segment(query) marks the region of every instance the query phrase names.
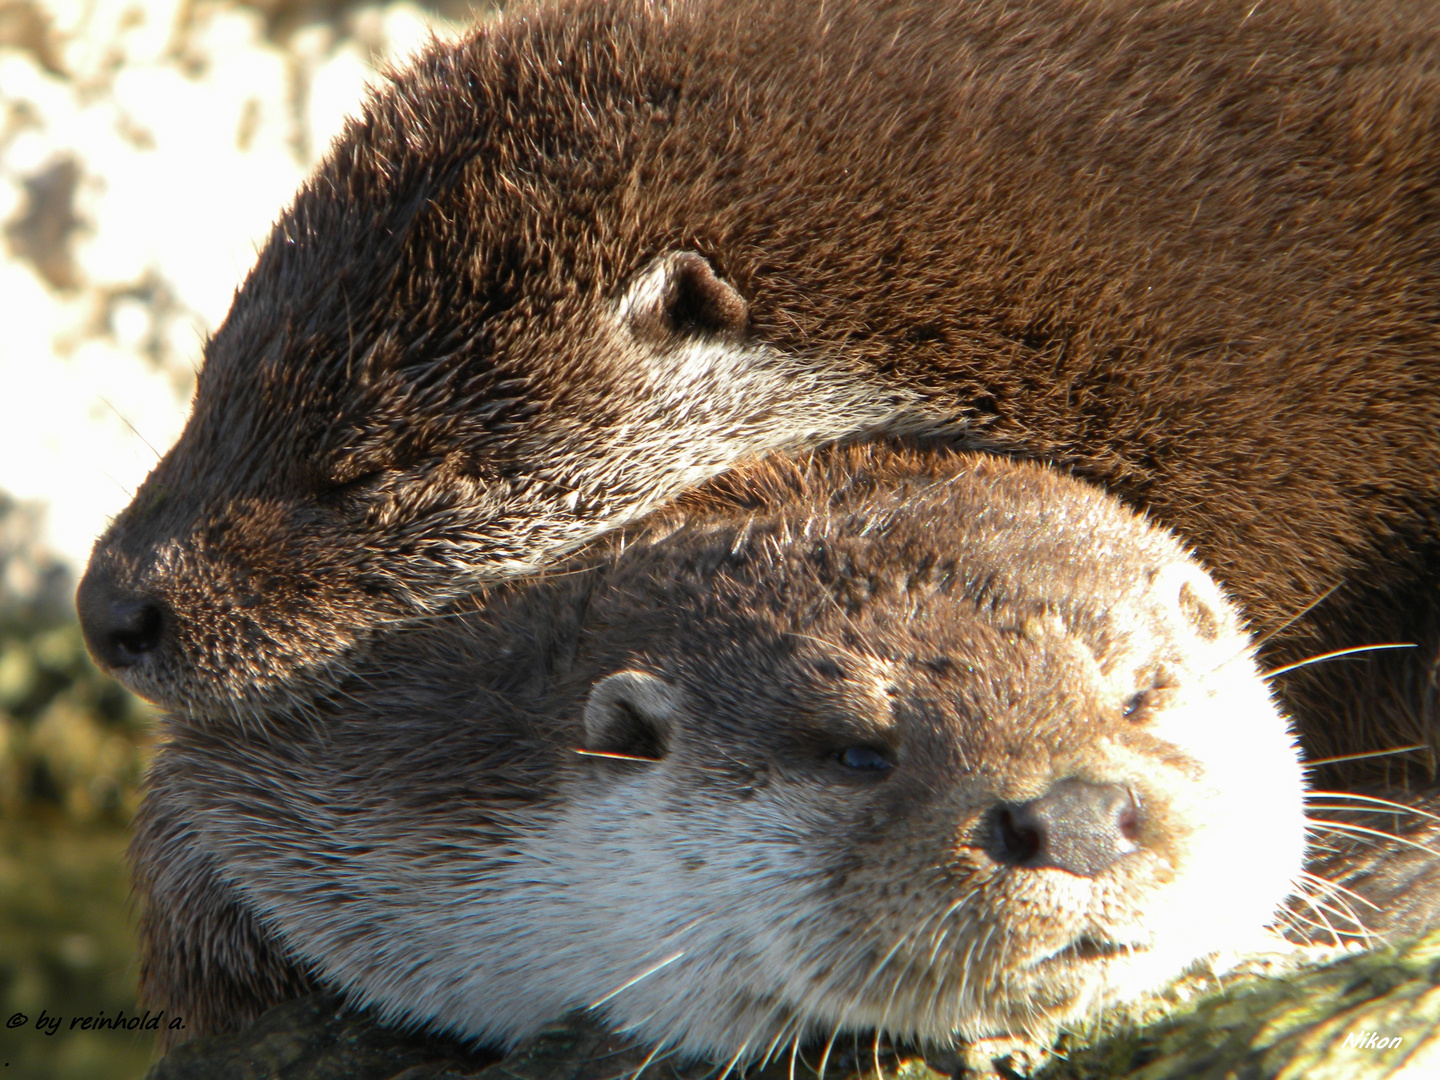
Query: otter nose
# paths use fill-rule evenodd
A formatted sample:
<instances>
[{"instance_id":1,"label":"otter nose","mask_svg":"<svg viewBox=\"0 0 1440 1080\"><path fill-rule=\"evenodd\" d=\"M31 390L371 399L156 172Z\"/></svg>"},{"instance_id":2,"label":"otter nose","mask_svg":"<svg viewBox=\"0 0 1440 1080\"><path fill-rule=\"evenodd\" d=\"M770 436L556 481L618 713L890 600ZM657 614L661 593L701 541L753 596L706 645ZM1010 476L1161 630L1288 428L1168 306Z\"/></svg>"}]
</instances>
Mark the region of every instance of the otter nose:
<instances>
[{"instance_id":1,"label":"otter nose","mask_svg":"<svg viewBox=\"0 0 1440 1080\"><path fill-rule=\"evenodd\" d=\"M131 667L160 647L168 618L165 606L153 597L120 590L105 571L92 566L80 583L76 597L77 609L85 642L92 655L104 667L113 670Z\"/></svg>"},{"instance_id":2,"label":"otter nose","mask_svg":"<svg viewBox=\"0 0 1440 1080\"><path fill-rule=\"evenodd\" d=\"M1139 807L1128 789L1112 784L1095 784L1072 778L1055 783L1045 795L1025 803L1002 803L996 811L996 853L1000 861L1027 868L1053 867L1084 877L1095 877L1125 855L1136 850L1140 819Z\"/></svg>"}]
</instances>

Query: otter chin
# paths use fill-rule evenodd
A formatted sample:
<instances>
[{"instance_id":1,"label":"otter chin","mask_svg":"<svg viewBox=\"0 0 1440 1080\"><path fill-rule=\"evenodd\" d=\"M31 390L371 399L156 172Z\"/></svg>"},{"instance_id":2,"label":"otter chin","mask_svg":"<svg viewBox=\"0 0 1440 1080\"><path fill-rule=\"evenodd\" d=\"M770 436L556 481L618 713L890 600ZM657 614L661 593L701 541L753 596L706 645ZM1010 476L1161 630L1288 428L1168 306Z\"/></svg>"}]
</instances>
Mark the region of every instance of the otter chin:
<instances>
[{"instance_id":1,"label":"otter chin","mask_svg":"<svg viewBox=\"0 0 1440 1080\"><path fill-rule=\"evenodd\" d=\"M589 1006L635 1037L697 1057L751 1061L810 1038L861 1029L936 1045L1001 1033L1041 1033L1154 987L1208 954L1255 942L1291 892L1304 856L1303 777L1292 732L1273 700L1232 603L1177 541L1099 490L1040 467L992 458L872 447L750 466L541 580L491 590L474 612L396 631L318 712L243 729L172 720L155 765L134 851L146 913L143 982L148 1003L200 1018L259 1011L288 985L328 984L387 1019L508 1046L567 1010Z\"/></svg>"}]
</instances>

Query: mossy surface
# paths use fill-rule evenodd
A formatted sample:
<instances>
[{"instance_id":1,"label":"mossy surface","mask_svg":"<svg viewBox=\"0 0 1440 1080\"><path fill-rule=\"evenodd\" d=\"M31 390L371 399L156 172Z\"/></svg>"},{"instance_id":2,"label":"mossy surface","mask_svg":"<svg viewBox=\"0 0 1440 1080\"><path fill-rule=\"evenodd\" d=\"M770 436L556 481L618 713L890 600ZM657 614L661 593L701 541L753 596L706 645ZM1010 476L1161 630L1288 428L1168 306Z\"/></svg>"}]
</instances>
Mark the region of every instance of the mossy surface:
<instances>
[{"instance_id":1,"label":"mossy surface","mask_svg":"<svg viewBox=\"0 0 1440 1080\"><path fill-rule=\"evenodd\" d=\"M1073 1039L1061 1043L1061 1053L1039 1075L1045 1080L1102 1080L1122 1076L1135 1080L1224 1080L1244 1078L1287 1080L1379 1080L1391 1077L1440 1078L1440 929L1397 947L1386 946L1314 966L1278 960L1279 972L1239 971L1221 978L1217 989L1199 996L1142 1027L1117 1032L1086 1046Z\"/></svg>"},{"instance_id":2,"label":"mossy surface","mask_svg":"<svg viewBox=\"0 0 1440 1080\"><path fill-rule=\"evenodd\" d=\"M1052 1051L1019 1041L997 1040L956 1054L932 1055L871 1050L866 1040L833 1049L824 1071L833 1080L936 1080L947 1075L1035 1078L1041 1080L1375 1080L1440 1078L1440 931L1409 943L1315 963L1296 957L1263 958L1217 980L1188 977L1139 1010L1148 1016L1143 1024L1093 1034L1089 1040L1066 1035ZM387 1032L326 998L311 998L275 1009L248 1032L186 1044L161 1062L147 1080L592 1080L620 1080L641 1071L652 1080L712 1080L724 1070L711 1063L682 1063L604 1032L584 1013L559 1021L494 1064L458 1045ZM819 1051L784 1056L744 1074L752 1080L813 1080Z\"/></svg>"}]
</instances>

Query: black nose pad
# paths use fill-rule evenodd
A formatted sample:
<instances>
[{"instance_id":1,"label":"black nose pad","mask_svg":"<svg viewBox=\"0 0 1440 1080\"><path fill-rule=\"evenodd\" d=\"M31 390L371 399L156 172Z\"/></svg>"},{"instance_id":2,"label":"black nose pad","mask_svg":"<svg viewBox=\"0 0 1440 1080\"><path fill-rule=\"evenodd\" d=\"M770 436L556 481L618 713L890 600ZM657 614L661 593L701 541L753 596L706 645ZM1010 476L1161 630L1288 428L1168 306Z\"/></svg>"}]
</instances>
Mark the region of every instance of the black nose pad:
<instances>
[{"instance_id":1,"label":"black nose pad","mask_svg":"<svg viewBox=\"0 0 1440 1080\"><path fill-rule=\"evenodd\" d=\"M996 809L992 853L1000 862L1027 868L1055 867L1083 877L1094 877L1126 855L1139 849L1136 842L1140 831L1140 808L1128 789L1110 784L1095 784L1072 778L1055 783L1044 796L1024 803L1001 803Z\"/></svg>"},{"instance_id":2,"label":"black nose pad","mask_svg":"<svg viewBox=\"0 0 1440 1080\"><path fill-rule=\"evenodd\" d=\"M92 568L83 579L77 592L77 608L85 641L92 655L103 666L113 670L131 667L160 648L165 634L167 615L166 607L153 597L122 592L115 587L107 574Z\"/></svg>"}]
</instances>

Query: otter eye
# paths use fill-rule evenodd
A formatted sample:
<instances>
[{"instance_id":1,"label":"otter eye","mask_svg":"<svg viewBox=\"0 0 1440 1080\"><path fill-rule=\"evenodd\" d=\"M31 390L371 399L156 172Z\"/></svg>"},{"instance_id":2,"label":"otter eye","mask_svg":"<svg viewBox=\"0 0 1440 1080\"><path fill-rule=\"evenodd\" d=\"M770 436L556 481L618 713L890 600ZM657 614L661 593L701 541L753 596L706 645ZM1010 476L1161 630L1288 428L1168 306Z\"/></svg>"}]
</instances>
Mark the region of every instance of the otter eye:
<instances>
[{"instance_id":1,"label":"otter eye","mask_svg":"<svg viewBox=\"0 0 1440 1080\"><path fill-rule=\"evenodd\" d=\"M318 500L325 505L336 505L342 503L350 496L357 494L374 485L385 476L387 470L378 468L346 479L328 478L319 485Z\"/></svg>"},{"instance_id":2,"label":"otter eye","mask_svg":"<svg viewBox=\"0 0 1440 1080\"><path fill-rule=\"evenodd\" d=\"M1128 697L1122 706L1122 718L1136 723L1148 720L1155 711L1165 708L1170 702L1174 692L1181 683L1169 669L1159 668L1150 671L1141 677L1142 684L1149 684Z\"/></svg>"},{"instance_id":3,"label":"otter eye","mask_svg":"<svg viewBox=\"0 0 1440 1080\"><path fill-rule=\"evenodd\" d=\"M1136 719L1149 702L1149 691L1142 691L1134 694L1126 700L1122 712L1122 717L1126 719Z\"/></svg>"},{"instance_id":4,"label":"otter eye","mask_svg":"<svg viewBox=\"0 0 1440 1080\"><path fill-rule=\"evenodd\" d=\"M839 762L846 768L856 772L878 774L888 771L893 765L882 754L870 748L857 746L847 748L838 755Z\"/></svg>"}]
</instances>

